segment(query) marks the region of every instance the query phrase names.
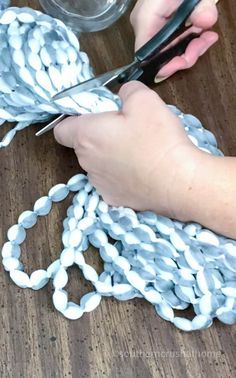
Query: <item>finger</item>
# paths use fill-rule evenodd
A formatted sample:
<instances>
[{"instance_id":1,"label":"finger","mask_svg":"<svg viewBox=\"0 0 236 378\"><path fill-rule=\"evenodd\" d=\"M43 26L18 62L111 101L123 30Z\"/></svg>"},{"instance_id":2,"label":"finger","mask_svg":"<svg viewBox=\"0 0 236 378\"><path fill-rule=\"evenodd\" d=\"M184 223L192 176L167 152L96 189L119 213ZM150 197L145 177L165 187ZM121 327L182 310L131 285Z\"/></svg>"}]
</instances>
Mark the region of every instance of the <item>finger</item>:
<instances>
[{"instance_id":1,"label":"finger","mask_svg":"<svg viewBox=\"0 0 236 378\"><path fill-rule=\"evenodd\" d=\"M122 114L126 117L138 113L140 118L144 117L145 119L150 116L153 116L153 110L159 112L162 106L163 110L167 107L163 100L157 95L157 93L152 90L145 85L140 82L136 81L132 81L122 86L119 92L119 96L121 97L123 105L122 108ZM142 109L142 111L139 110Z\"/></svg>"},{"instance_id":2,"label":"finger","mask_svg":"<svg viewBox=\"0 0 236 378\"><path fill-rule=\"evenodd\" d=\"M156 34L165 24L168 18L176 9L181 3L181 0L168 0L170 1L162 0L157 1L149 0L139 0L132 13L130 19L134 29L136 38L135 41L135 49L137 50L142 46Z\"/></svg>"},{"instance_id":3,"label":"finger","mask_svg":"<svg viewBox=\"0 0 236 378\"><path fill-rule=\"evenodd\" d=\"M165 47L162 51L168 50L170 48L175 46L181 41L192 34L195 34L200 36L203 31L203 29L193 26L191 26L179 36L176 38Z\"/></svg>"},{"instance_id":4,"label":"finger","mask_svg":"<svg viewBox=\"0 0 236 378\"><path fill-rule=\"evenodd\" d=\"M170 76L174 74L175 72L189 68L190 68L198 61L199 57L205 53L218 39L218 34L211 32L205 32L200 38L196 39L191 42L186 50L185 54L179 57L176 57L164 67L158 73L157 77Z\"/></svg>"},{"instance_id":5,"label":"finger","mask_svg":"<svg viewBox=\"0 0 236 378\"><path fill-rule=\"evenodd\" d=\"M110 126L113 126L114 121L114 117L117 117L118 112L104 112L106 113L94 114L88 114L86 115L69 117L57 125L57 126L54 130L54 135L57 142L67 147L77 149L82 140L84 144L85 139L89 143L101 137L101 139L110 127L112 133L115 133L115 128Z\"/></svg>"},{"instance_id":6,"label":"finger","mask_svg":"<svg viewBox=\"0 0 236 378\"><path fill-rule=\"evenodd\" d=\"M217 8L215 2L215 0L202 0L196 8L190 17L190 22L191 20L192 24L196 26L204 29L208 29L212 27L216 22L218 18L218 13Z\"/></svg>"},{"instance_id":7,"label":"finger","mask_svg":"<svg viewBox=\"0 0 236 378\"><path fill-rule=\"evenodd\" d=\"M139 93L141 91L149 91L149 88L144 84L138 81L132 81L128 82L121 87L118 94L122 101L122 103L126 103L135 93Z\"/></svg>"},{"instance_id":8,"label":"finger","mask_svg":"<svg viewBox=\"0 0 236 378\"><path fill-rule=\"evenodd\" d=\"M75 140L77 137L78 128L79 116L75 116L71 117L68 117L63 121L58 124L54 129L54 136L57 142L60 144L70 148L74 148Z\"/></svg>"},{"instance_id":9,"label":"finger","mask_svg":"<svg viewBox=\"0 0 236 378\"><path fill-rule=\"evenodd\" d=\"M205 32L199 37L190 42L185 52L182 56L176 57L173 59L158 72L157 78L160 77L170 76L180 70L186 69L192 67L196 63L200 56L202 56L218 39L217 33L213 32Z\"/></svg>"}]
</instances>

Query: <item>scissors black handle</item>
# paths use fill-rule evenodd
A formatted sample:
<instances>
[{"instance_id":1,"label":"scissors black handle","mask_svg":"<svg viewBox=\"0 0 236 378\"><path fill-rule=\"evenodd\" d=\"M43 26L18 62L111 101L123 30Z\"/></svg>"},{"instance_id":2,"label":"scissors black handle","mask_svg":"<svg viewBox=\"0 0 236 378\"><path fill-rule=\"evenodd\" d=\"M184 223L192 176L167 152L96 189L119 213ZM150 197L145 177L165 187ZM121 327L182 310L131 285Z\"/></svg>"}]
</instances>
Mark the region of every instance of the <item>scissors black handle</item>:
<instances>
[{"instance_id":1,"label":"scissors black handle","mask_svg":"<svg viewBox=\"0 0 236 378\"><path fill-rule=\"evenodd\" d=\"M185 31L186 27L185 26L185 22L196 6L201 0L184 0L183 2L174 15L162 29L148 42L136 52L135 56L138 61L142 63L148 62L157 55L160 51L181 34Z\"/></svg>"},{"instance_id":2,"label":"scissors black handle","mask_svg":"<svg viewBox=\"0 0 236 378\"><path fill-rule=\"evenodd\" d=\"M153 59L141 69L136 71L133 75L130 75L129 80L138 80L149 86L153 86L155 77L161 68L174 58L174 57L182 55L191 41L200 36L197 34L191 33L177 44L162 52L158 55L158 59Z\"/></svg>"}]
</instances>

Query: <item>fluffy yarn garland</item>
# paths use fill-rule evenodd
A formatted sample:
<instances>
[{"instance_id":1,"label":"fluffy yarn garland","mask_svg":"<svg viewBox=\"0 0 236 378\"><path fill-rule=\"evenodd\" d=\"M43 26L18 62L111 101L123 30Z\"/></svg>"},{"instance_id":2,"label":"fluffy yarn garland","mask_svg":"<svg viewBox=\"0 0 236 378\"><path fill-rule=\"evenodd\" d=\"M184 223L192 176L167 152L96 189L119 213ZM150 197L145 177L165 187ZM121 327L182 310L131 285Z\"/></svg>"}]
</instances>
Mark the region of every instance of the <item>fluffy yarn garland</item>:
<instances>
[{"instance_id":1,"label":"fluffy yarn garland","mask_svg":"<svg viewBox=\"0 0 236 378\"><path fill-rule=\"evenodd\" d=\"M8 132L0 143L0 148L7 146L15 136L16 132L34 123L45 122L54 114L87 114L92 108L94 112L117 110L120 103L119 99L113 95L104 87L92 90L61 100L51 101L52 96L59 91L86 80L92 77L92 72L87 54L80 51L79 41L73 33L60 21L33 9L11 7L0 13L0 46L1 50L0 63L0 126L6 121L11 122L17 122L16 126Z\"/></svg>"},{"instance_id":2,"label":"fluffy yarn garland","mask_svg":"<svg viewBox=\"0 0 236 378\"><path fill-rule=\"evenodd\" d=\"M103 296L113 296L120 300L126 300L141 296L154 305L157 313L180 329L190 331L209 327L215 317L226 324L236 324L236 242L217 235L195 223L184 224L149 212L136 213L129 208L112 208L105 203L88 181L85 175L78 174L70 179L66 184L59 184L49 190L48 195L37 200L32 211L25 211L19 216L18 223L11 227L7 234L8 240L2 248L3 265L13 281L22 288L41 289L52 278L54 287L53 302L58 311L70 319L79 319L84 312L90 312L98 306ZM64 113L73 114L117 110L121 105L119 99L104 87L51 103L51 96L60 90L76 83L90 78L92 74L87 55L79 50L79 43L74 34L60 21L28 8L9 8L0 14L0 39L1 43L0 72L1 107L0 112L1 121L18 121L17 125L9 131L0 143L0 147L7 147L17 131L31 124L46 120L53 114ZM62 239L64 248L60 257L45 270L40 269L27 276L19 259L21 252L20 246L26 238L26 230L34 226L40 216L45 216L50 212L53 202L63 201L69 192L76 192L63 224L64 228ZM216 155L221 155L213 134L203 128L201 124L195 117L181 113L177 108L170 108L179 116L185 129L193 143L203 150ZM79 305L69 301L65 288L68 280L67 269L74 264L83 272L84 277L92 283L95 290L81 298ZM104 263L104 272L98 275L94 269L85 262L84 254L90 243L97 248ZM192 304L195 314L193 320L175 316L174 309L185 309ZM113 245L108 238L114 239Z\"/></svg>"}]
</instances>

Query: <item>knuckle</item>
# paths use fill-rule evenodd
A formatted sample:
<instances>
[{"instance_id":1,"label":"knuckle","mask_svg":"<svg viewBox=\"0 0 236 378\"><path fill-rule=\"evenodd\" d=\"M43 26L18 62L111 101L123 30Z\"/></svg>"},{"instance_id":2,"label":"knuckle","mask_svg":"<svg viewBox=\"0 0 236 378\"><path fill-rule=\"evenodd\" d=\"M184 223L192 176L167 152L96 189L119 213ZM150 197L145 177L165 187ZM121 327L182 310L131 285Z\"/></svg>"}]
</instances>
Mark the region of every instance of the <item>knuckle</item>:
<instances>
[{"instance_id":1,"label":"knuckle","mask_svg":"<svg viewBox=\"0 0 236 378\"><path fill-rule=\"evenodd\" d=\"M147 92L142 89L142 90L137 91L133 93L131 99L129 100L133 102L131 103L138 103L143 102L144 97L144 95L146 99Z\"/></svg>"},{"instance_id":2,"label":"knuckle","mask_svg":"<svg viewBox=\"0 0 236 378\"><path fill-rule=\"evenodd\" d=\"M87 172L89 172L89 167L88 160L83 156L78 156L78 153L77 155L80 167Z\"/></svg>"},{"instance_id":3,"label":"knuckle","mask_svg":"<svg viewBox=\"0 0 236 378\"><path fill-rule=\"evenodd\" d=\"M119 94L124 97L128 99L128 97L129 97L137 99L141 97L145 94L151 91L150 89L140 82L136 81L131 81L126 83L125 83L120 90Z\"/></svg>"},{"instance_id":4,"label":"knuckle","mask_svg":"<svg viewBox=\"0 0 236 378\"><path fill-rule=\"evenodd\" d=\"M141 88L138 89L140 90L135 91L132 96L132 102L138 106L138 104L142 105L143 106L148 105L153 102L156 97L157 96L155 92L147 88L143 87Z\"/></svg>"},{"instance_id":5,"label":"knuckle","mask_svg":"<svg viewBox=\"0 0 236 378\"><path fill-rule=\"evenodd\" d=\"M119 91L119 95L122 96L126 94L129 90L132 85L132 82L127 82L123 84Z\"/></svg>"}]
</instances>

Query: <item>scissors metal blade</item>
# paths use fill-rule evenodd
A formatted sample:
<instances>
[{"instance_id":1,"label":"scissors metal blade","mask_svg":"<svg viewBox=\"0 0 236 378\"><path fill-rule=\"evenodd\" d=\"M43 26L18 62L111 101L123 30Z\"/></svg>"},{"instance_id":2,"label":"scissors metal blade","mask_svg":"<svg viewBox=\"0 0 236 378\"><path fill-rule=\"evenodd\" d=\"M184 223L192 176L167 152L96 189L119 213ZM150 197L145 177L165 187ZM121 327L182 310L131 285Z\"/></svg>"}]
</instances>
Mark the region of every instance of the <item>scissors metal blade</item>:
<instances>
[{"instance_id":1,"label":"scissors metal blade","mask_svg":"<svg viewBox=\"0 0 236 378\"><path fill-rule=\"evenodd\" d=\"M134 61L130 64L101 75L69 88L57 94L53 98L53 100L58 100L68 96L72 96L84 91L86 91L103 86L107 86L109 87L119 83L120 84L132 80L139 79L144 82L147 78L145 74L145 66L149 65L149 69L154 64L153 59L159 56L158 70L156 66L156 72L177 53L173 48L161 53L161 50L183 33L186 28L185 23L186 20L196 6L201 0L183 0L183 2L178 9L176 13L164 27L148 42L136 52ZM47 131L55 127L60 121L67 116L62 115L38 132L36 135L41 135ZM185 41L182 42L179 53L183 53L185 50Z\"/></svg>"},{"instance_id":2,"label":"scissors metal blade","mask_svg":"<svg viewBox=\"0 0 236 378\"><path fill-rule=\"evenodd\" d=\"M116 83L122 83L129 80L131 76L136 75L137 77L141 75L143 71L139 67L139 61L134 61L134 62L118 69L116 69L101 75L93 78L74 86L64 90L56 94L53 98L53 100L58 100L68 96L72 96L84 91L98 87L112 85ZM62 114L43 128L36 133L35 136L40 136L54 128L63 120L69 115Z\"/></svg>"},{"instance_id":3,"label":"scissors metal blade","mask_svg":"<svg viewBox=\"0 0 236 378\"><path fill-rule=\"evenodd\" d=\"M101 75L69 88L57 94L53 98L54 101L65 97L74 95L80 92L90 90L90 89L111 84L117 81L119 83L124 83L133 73L128 71L137 69L143 65L145 65L151 60L165 47L184 31L186 30L185 22L187 18L200 1L201 0L184 0L173 16L156 35L135 53L134 61L130 64L120 68Z\"/></svg>"},{"instance_id":4,"label":"scissors metal blade","mask_svg":"<svg viewBox=\"0 0 236 378\"><path fill-rule=\"evenodd\" d=\"M115 82L119 83L120 82L124 82L129 75L129 73L135 69L139 63L138 61L134 61L134 62L128 65L122 67L105 73L73 86L58 93L54 96L51 98L54 100L58 100L68 96L72 96L84 91L88 91L88 90L103 86L106 86Z\"/></svg>"},{"instance_id":5,"label":"scissors metal blade","mask_svg":"<svg viewBox=\"0 0 236 378\"><path fill-rule=\"evenodd\" d=\"M58 100L68 96L72 96L84 91L98 87L112 85L116 83L121 83L129 80L130 76L136 74L137 77L141 75L143 71L139 67L139 61L134 61L133 63L106 73L96 77L64 90L56 94L53 98L53 100ZM43 128L36 133L35 136L40 136L54 128L63 120L69 115L62 114Z\"/></svg>"},{"instance_id":6,"label":"scissors metal blade","mask_svg":"<svg viewBox=\"0 0 236 378\"><path fill-rule=\"evenodd\" d=\"M64 114L62 114L43 128L38 131L35 135L38 136L40 136L48 131L49 131L55 127L68 116Z\"/></svg>"}]
</instances>

